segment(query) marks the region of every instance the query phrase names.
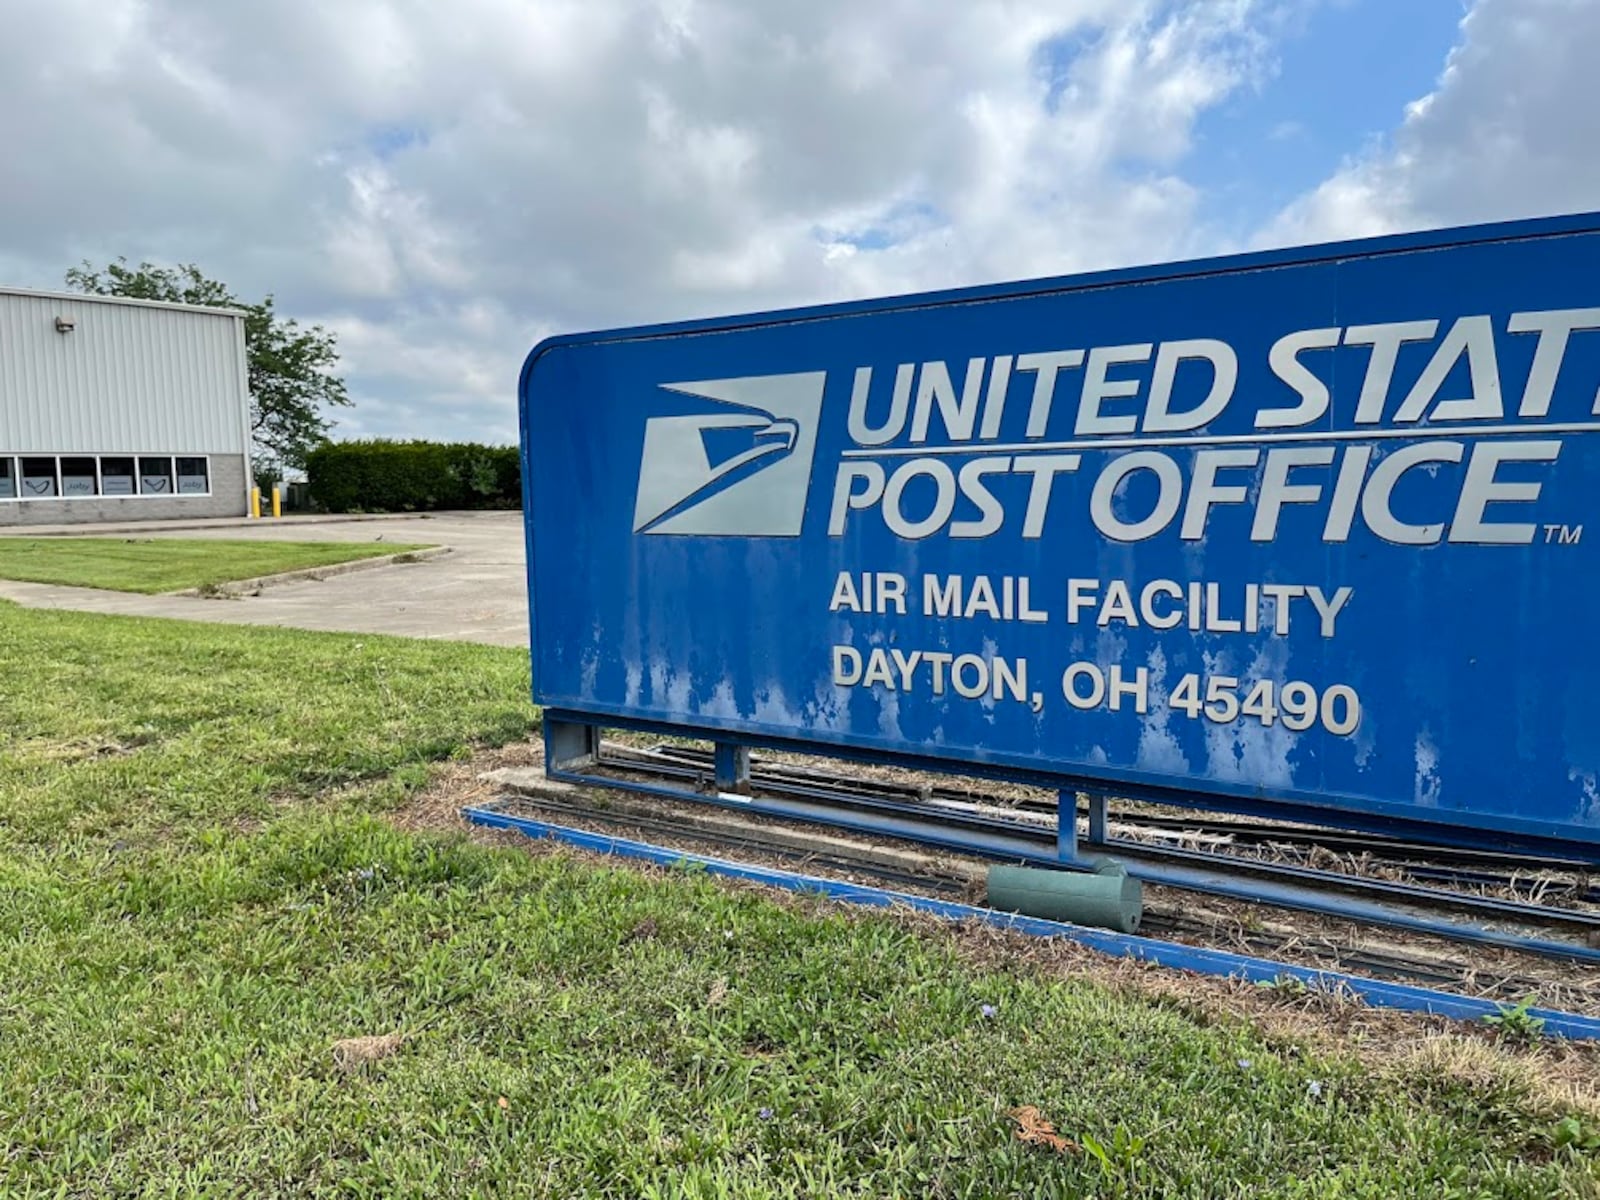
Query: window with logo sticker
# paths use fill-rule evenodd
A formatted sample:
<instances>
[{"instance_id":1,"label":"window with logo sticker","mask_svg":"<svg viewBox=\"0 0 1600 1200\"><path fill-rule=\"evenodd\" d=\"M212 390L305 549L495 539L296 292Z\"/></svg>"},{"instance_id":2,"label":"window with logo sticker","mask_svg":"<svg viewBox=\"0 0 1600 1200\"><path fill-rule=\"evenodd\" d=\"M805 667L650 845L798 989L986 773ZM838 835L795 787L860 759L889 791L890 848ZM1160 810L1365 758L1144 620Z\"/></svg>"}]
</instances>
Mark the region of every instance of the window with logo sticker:
<instances>
[{"instance_id":1,"label":"window with logo sticker","mask_svg":"<svg viewBox=\"0 0 1600 1200\"><path fill-rule=\"evenodd\" d=\"M21 494L23 498L48 498L58 495L56 473L56 459L47 457L26 457L21 460Z\"/></svg>"},{"instance_id":2,"label":"window with logo sticker","mask_svg":"<svg viewBox=\"0 0 1600 1200\"><path fill-rule=\"evenodd\" d=\"M139 462L139 490L141 495L175 495L172 458L163 457L140 457Z\"/></svg>"}]
</instances>

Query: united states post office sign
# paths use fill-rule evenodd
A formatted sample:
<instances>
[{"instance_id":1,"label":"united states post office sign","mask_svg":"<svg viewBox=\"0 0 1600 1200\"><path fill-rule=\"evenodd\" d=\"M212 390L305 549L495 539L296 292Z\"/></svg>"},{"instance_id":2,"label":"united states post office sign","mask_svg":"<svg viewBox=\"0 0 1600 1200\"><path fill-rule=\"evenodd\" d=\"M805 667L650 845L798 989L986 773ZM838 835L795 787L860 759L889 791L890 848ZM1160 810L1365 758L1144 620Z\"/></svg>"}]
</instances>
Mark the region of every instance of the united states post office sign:
<instances>
[{"instance_id":1,"label":"united states post office sign","mask_svg":"<svg viewBox=\"0 0 1600 1200\"><path fill-rule=\"evenodd\" d=\"M1580 216L1131 271L548 340L529 355L521 387L535 700L572 712L1079 779L1191 789L1218 803L1271 801L1310 811L1530 835L1600 849L1600 600L1595 593L1600 516L1600 219Z\"/></svg>"}]
</instances>

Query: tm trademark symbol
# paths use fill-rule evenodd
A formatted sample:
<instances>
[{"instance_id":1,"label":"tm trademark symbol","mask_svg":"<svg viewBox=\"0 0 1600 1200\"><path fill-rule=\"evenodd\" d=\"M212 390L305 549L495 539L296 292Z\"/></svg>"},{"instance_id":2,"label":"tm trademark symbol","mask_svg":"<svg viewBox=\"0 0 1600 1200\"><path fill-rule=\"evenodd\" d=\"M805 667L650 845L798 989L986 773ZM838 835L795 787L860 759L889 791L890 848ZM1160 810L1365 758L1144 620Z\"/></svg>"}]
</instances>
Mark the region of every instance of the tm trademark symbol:
<instances>
[{"instance_id":1,"label":"tm trademark symbol","mask_svg":"<svg viewBox=\"0 0 1600 1200\"><path fill-rule=\"evenodd\" d=\"M1568 546L1580 544L1583 529L1582 525L1572 525L1550 523L1543 526L1545 544L1550 545L1557 545Z\"/></svg>"}]
</instances>

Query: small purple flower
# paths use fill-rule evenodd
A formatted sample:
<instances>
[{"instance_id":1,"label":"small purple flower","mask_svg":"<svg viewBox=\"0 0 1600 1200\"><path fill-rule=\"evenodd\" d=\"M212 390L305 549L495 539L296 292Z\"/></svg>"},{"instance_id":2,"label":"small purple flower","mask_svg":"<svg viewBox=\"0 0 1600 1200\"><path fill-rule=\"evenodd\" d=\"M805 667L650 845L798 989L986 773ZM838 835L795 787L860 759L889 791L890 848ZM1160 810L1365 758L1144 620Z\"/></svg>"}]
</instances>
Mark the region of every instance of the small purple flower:
<instances>
[{"instance_id":1,"label":"small purple flower","mask_svg":"<svg viewBox=\"0 0 1600 1200\"><path fill-rule=\"evenodd\" d=\"M995 1005L985 1003L980 1006L980 1012L983 1018L988 1019L993 1019L997 1016L998 1010Z\"/></svg>"},{"instance_id":2,"label":"small purple flower","mask_svg":"<svg viewBox=\"0 0 1600 1200\"><path fill-rule=\"evenodd\" d=\"M1252 1061L1247 1058L1241 1058L1237 1060L1238 1067L1243 1070L1248 1071L1252 1068Z\"/></svg>"},{"instance_id":3,"label":"small purple flower","mask_svg":"<svg viewBox=\"0 0 1600 1200\"><path fill-rule=\"evenodd\" d=\"M758 1112L758 1118L763 1121L769 1121L773 1119L774 1115L773 1109L769 1107L762 1107Z\"/></svg>"},{"instance_id":4,"label":"small purple flower","mask_svg":"<svg viewBox=\"0 0 1600 1200\"><path fill-rule=\"evenodd\" d=\"M1307 1089L1308 1097L1313 1098L1320 1098L1323 1093L1323 1084L1317 1080L1311 1080L1308 1085Z\"/></svg>"}]
</instances>

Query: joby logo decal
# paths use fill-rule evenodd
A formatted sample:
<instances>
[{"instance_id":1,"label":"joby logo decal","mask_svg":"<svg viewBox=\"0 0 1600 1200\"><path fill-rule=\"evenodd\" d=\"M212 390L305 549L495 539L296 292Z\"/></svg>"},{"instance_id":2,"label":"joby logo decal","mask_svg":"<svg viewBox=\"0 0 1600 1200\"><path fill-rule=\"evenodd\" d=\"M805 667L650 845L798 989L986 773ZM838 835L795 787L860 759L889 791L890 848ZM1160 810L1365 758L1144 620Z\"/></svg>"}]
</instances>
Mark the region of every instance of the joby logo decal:
<instances>
[{"instance_id":1,"label":"joby logo decal","mask_svg":"<svg viewBox=\"0 0 1600 1200\"><path fill-rule=\"evenodd\" d=\"M825 382L824 371L664 384L666 390L710 402L703 413L650 418L646 426L633 526L638 534L769 537L794 537L801 534Z\"/></svg>"}]
</instances>

